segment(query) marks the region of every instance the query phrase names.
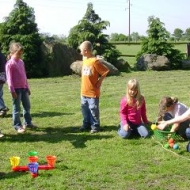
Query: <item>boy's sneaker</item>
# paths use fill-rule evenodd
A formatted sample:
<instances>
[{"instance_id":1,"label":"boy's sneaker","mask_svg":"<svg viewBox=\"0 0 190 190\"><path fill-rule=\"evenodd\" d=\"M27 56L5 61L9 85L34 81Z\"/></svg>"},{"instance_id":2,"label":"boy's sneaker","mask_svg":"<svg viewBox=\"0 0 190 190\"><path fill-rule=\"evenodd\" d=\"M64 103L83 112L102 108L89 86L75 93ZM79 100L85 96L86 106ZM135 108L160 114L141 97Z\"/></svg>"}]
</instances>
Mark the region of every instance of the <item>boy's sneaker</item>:
<instances>
[{"instance_id":1,"label":"boy's sneaker","mask_svg":"<svg viewBox=\"0 0 190 190\"><path fill-rule=\"evenodd\" d=\"M8 107L4 107L4 108L0 110L3 111L8 112L9 110L9 108Z\"/></svg>"},{"instance_id":2,"label":"boy's sneaker","mask_svg":"<svg viewBox=\"0 0 190 190\"><path fill-rule=\"evenodd\" d=\"M78 129L82 132L86 130L83 126Z\"/></svg>"},{"instance_id":3,"label":"boy's sneaker","mask_svg":"<svg viewBox=\"0 0 190 190\"><path fill-rule=\"evenodd\" d=\"M28 125L23 125L23 127L24 129L29 128L33 129L37 128L37 126L32 124Z\"/></svg>"},{"instance_id":4,"label":"boy's sneaker","mask_svg":"<svg viewBox=\"0 0 190 190\"><path fill-rule=\"evenodd\" d=\"M4 136L0 131L0 138L2 138Z\"/></svg>"},{"instance_id":5,"label":"boy's sneaker","mask_svg":"<svg viewBox=\"0 0 190 190\"><path fill-rule=\"evenodd\" d=\"M92 129L90 132L91 134L96 133L98 133L100 131L96 129Z\"/></svg>"},{"instance_id":6,"label":"boy's sneaker","mask_svg":"<svg viewBox=\"0 0 190 190\"><path fill-rule=\"evenodd\" d=\"M17 133L20 133L21 134L25 132L25 129L22 127L21 127L17 129Z\"/></svg>"},{"instance_id":7,"label":"boy's sneaker","mask_svg":"<svg viewBox=\"0 0 190 190\"><path fill-rule=\"evenodd\" d=\"M82 132L87 131L89 131L91 127L89 126L86 127L82 126L78 129Z\"/></svg>"}]
</instances>

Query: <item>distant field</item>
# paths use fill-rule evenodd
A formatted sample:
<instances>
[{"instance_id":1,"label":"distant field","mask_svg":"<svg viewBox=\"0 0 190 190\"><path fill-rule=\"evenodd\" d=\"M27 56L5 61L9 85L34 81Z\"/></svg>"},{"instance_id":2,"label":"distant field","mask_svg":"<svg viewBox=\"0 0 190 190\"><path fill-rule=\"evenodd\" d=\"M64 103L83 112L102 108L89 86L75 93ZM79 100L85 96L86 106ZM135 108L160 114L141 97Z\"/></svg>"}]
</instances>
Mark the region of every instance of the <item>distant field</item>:
<instances>
[{"instance_id":1,"label":"distant field","mask_svg":"<svg viewBox=\"0 0 190 190\"><path fill-rule=\"evenodd\" d=\"M141 50L141 45L139 44L129 44L131 45L125 44L121 44L119 45L115 45L118 50L123 54L121 55L134 55L134 57L122 56L123 59L128 61L128 62L132 67L136 61L136 58L135 57L137 53ZM187 45L185 44L176 44L175 43L174 48L179 49L182 53L186 53L186 51Z\"/></svg>"}]
</instances>

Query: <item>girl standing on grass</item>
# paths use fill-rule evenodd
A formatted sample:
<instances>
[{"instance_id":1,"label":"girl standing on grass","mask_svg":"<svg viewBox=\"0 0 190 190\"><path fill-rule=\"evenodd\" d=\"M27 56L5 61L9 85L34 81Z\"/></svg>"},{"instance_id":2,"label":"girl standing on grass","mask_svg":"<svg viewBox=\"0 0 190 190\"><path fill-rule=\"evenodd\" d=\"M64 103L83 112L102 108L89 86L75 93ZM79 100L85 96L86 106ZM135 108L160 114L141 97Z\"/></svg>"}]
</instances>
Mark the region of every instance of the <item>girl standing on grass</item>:
<instances>
[{"instance_id":1,"label":"girl standing on grass","mask_svg":"<svg viewBox=\"0 0 190 190\"><path fill-rule=\"evenodd\" d=\"M136 133L145 138L148 137L149 133L145 125L150 123L147 118L146 111L146 107L145 100L143 95L141 95L139 82L135 79L132 79L128 81L127 85L126 96L121 99L120 106L120 120L121 118L120 127L117 134L123 138L128 138L132 133Z\"/></svg>"},{"instance_id":2,"label":"girl standing on grass","mask_svg":"<svg viewBox=\"0 0 190 190\"><path fill-rule=\"evenodd\" d=\"M163 120L167 121L182 115L183 114L188 110L188 107L184 104L179 102L178 99L179 98L173 97L165 96L160 100L159 107L158 122L162 121ZM174 122L170 131L171 132L176 132L181 136L186 139L186 135L189 139L190 138L189 133L190 127L189 129L190 120L185 120L187 121L178 122ZM157 127L161 130L164 130L166 127L166 125L162 125L164 126L159 126Z\"/></svg>"},{"instance_id":3,"label":"girl standing on grass","mask_svg":"<svg viewBox=\"0 0 190 190\"><path fill-rule=\"evenodd\" d=\"M13 107L13 125L15 129L18 133L23 133L27 127L33 128L37 127L33 125L31 121L32 119L30 113L30 101L29 99L30 91L26 75L24 63L21 59L23 52L23 47L20 43L16 42L12 42L9 49L10 53L10 59L7 61L6 66L6 73L8 86L10 91L12 95ZM23 115L24 121L23 126L20 119L20 105L22 101L23 109Z\"/></svg>"}]
</instances>

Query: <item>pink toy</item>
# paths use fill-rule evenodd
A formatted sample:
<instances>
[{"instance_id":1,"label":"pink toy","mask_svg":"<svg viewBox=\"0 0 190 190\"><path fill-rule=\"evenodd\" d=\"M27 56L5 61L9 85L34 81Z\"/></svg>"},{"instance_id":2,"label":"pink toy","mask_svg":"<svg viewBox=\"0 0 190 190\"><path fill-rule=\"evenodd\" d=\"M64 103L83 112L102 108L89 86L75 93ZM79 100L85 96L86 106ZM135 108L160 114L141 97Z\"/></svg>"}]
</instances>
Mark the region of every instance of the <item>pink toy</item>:
<instances>
[{"instance_id":1,"label":"pink toy","mask_svg":"<svg viewBox=\"0 0 190 190\"><path fill-rule=\"evenodd\" d=\"M33 178L37 177L38 175L38 170L47 170L54 169L56 160L56 156L51 156L53 155L46 156L47 165L39 165L37 161L38 161L38 159L37 152L30 152L29 155L28 160L29 158L29 164L26 166L19 166L20 161L20 157L15 156L11 157L10 158L11 165L12 167L12 171L16 172L17 171L30 171Z\"/></svg>"}]
</instances>

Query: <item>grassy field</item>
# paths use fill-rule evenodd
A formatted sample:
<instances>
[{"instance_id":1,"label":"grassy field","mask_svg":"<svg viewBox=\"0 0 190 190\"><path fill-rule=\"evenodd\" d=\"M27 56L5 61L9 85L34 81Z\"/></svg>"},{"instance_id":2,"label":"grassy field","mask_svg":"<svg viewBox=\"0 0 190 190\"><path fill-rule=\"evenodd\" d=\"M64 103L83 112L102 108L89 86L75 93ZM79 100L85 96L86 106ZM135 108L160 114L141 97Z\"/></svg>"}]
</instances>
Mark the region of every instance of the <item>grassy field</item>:
<instances>
[{"instance_id":1,"label":"grassy field","mask_svg":"<svg viewBox=\"0 0 190 190\"><path fill-rule=\"evenodd\" d=\"M116 45L116 47L122 54L123 55L136 55L141 49L141 45L137 44L132 44L128 45L126 44L122 44L120 45ZM128 62L132 67L134 66L136 62L136 58L134 57L122 56L124 57L120 57L122 58ZM186 51L187 45L185 44L176 44L175 43L174 48L179 49L182 53L186 53Z\"/></svg>"},{"instance_id":2,"label":"grassy field","mask_svg":"<svg viewBox=\"0 0 190 190\"><path fill-rule=\"evenodd\" d=\"M56 78L38 79L33 79L29 80L31 91L31 100L33 121L39 128L35 130L27 130L25 134L17 134L12 127L11 110L12 112L11 97L5 84L4 90L5 100L10 110L9 114L4 118L0 118L2 132L6 135L0 139L1 146L0 163L0 186L2 190L22 189L33 190L85 190L143 190L147 189L152 190L188 190L190 186L189 171L190 158L189 154L186 150L187 141L178 141L179 146L179 150L166 149L162 146L167 142L156 139L154 135L147 139L136 138L128 139L121 139L117 134L119 119L119 104L121 97L125 95L125 90L126 82L131 78L136 78L140 81L141 90L146 99L147 105L147 113L149 120L154 122L157 115L157 111L159 99L164 95L177 96L180 101L190 106L189 98L190 88L190 76L189 71L178 71L156 72L151 71L147 72L141 72L123 73L119 76L107 77L103 83L100 104L101 120L102 132L95 134L91 134L88 132L78 132L82 122L80 106L80 78L76 76L69 76ZM28 152L37 150L39 159L39 164L46 164L46 155L53 155L57 156L57 161L54 170L40 170L37 178L33 179L29 172L12 172L9 157L18 155L21 159L20 165L28 165Z\"/></svg>"}]
</instances>

